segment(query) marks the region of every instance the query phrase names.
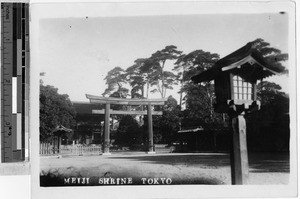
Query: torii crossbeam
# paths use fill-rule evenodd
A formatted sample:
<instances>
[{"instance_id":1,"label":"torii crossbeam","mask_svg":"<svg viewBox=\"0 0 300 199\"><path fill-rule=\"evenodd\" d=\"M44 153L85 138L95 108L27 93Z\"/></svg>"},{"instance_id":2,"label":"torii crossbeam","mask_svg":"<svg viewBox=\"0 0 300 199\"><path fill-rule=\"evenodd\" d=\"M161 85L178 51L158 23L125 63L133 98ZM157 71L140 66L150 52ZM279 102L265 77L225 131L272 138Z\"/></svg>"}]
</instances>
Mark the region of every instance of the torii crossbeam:
<instances>
[{"instance_id":1,"label":"torii crossbeam","mask_svg":"<svg viewBox=\"0 0 300 199\"><path fill-rule=\"evenodd\" d=\"M103 155L109 155L110 136L110 132L109 123L110 114L114 114L143 115L147 114L148 118L148 134L149 138L148 149L148 153L156 153L154 152L153 137L153 132L152 115L162 115L162 111L152 111L152 105L164 105L165 101L167 101L167 99L166 98L154 99L131 99L121 98L105 97L97 96L86 94L86 96L90 101L90 103L105 104L105 110L93 110L92 113L95 114L105 114L104 137L104 142ZM146 105L148 106L147 111L129 111L131 110L125 111L111 110L110 108L110 104L127 105Z\"/></svg>"}]
</instances>

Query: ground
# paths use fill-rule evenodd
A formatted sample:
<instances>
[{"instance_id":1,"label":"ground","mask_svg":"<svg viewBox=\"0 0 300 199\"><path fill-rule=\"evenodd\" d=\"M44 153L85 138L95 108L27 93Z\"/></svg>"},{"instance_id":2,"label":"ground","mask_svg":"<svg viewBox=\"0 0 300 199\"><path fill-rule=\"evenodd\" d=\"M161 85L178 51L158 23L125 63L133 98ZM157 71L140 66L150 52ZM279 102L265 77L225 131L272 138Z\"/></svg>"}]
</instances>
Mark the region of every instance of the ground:
<instances>
[{"instance_id":1,"label":"ground","mask_svg":"<svg viewBox=\"0 0 300 199\"><path fill-rule=\"evenodd\" d=\"M155 154L151 155L140 152L129 152L125 153L116 153L109 156L79 156L51 157L41 157L41 186L53 186L66 185L64 179L71 177L90 178L90 185L99 185L99 178L132 178L132 184L155 183L154 177L159 179L156 183L162 184L166 179L170 178L173 184L231 184L230 167L229 155L225 153L183 153L161 154ZM249 184L255 185L289 184L289 155L285 153L259 153L253 154L249 153Z\"/></svg>"}]
</instances>

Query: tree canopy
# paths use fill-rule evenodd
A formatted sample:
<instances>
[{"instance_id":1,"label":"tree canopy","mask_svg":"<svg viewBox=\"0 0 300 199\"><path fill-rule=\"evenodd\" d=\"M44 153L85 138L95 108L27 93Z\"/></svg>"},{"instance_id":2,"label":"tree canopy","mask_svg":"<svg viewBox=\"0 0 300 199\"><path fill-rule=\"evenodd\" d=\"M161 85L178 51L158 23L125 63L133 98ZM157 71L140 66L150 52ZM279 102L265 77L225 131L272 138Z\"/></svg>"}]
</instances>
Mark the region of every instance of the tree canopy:
<instances>
[{"instance_id":1,"label":"tree canopy","mask_svg":"<svg viewBox=\"0 0 300 199\"><path fill-rule=\"evenodd\" d=\"M196 50L186 55L181 55L177 60L175 64L175 66L173 70L178 72L178 73L177 77L181 84L181 87L179 92L180 94L180 106L181 108L183 97L183 93L185 93L188 95L183 99L194 98L191 96L194 92L189 92L190 89L194 89L194 87L191 82L191 77L197 73L202 72L212 67L219 59L219 55L215 53L206 52L202 50ZM212 93L209 94L212 96Z\"/></svg>"},{"instance_id":2,"label":"tree canopy","mask_svg":"<svg viewBox=\"0 0 300 199\"><path fill-rule=\"evenodd\" d=\"M122 146L132 146L136 144L141 144L142 140L142 134L141 129L138 124L138 123L133 117L129 115L124 115L126 116L121 117L120 121L119 126L116 133L115 144Z\"/></svg>"},{"instance_id":3,"label":"tree canopy","mask_svg":"<svg viewBox=\"0 0 300 199\"><path fill-rule=\"evenodd\" d=\"M175 85L181 85L179 90L180 98L179 105L173 97L169 97L165 106L161 108L163 115L154 117L154 135L157 142L166 142L171 143L175 134L180 128L180 123L183 128L195 126L212 127L218 125L224 125L226 118L224 114L219 114L214 112L215 95L213 82L206 82L199 84L194 84L190 81L192 76L213 67L220 57L217 53L206 51L202 49L197 49L190 52L184 53L178 49L176 45L168 45L161 49L154 52L147 58L137 58L132 65L125 69L117 67L110 71L105 79L108 86L104 93L117 97L125 97L130 94L132 98L148 98L150 92L155 93L159 93L162 98L166 97L167 90L172 90ZM257 95L263 106L269 107L276 106L284 106L279 110L286 113L288 105L288 96L282 92L280 86L274 83L263 81L258 86L258 91ZM282 52L278 49L262 39L259 38L251 42L262 55L269 66L279 73L284 74L288 71L283 64L288 58L288 54ZM185 110L181 110L182 105L185 105ZM165 66L173 66L172 70ZM146 132L146 122L143 128Z\"/></svg>"},{"instance_id":4,"label":"tree canopy","mask_svg":"<svg viewBox=\"0 0 300 199\"><path fill-rule=\"evenodd\" d=\"M251 150L256 150L258 149L263 150L274 151L278 150L283 151L289 151L289 139L290 135L289 126L289 99L288 95L281 91L281 87L273 82L263 81L258 84L258 98L261 102L261 109L248 115L246 119L247 119L247 128L249 140L249 146Z\"/></svg>"},{"instance_id":5,"label":"tree canopy","mask_svg":"<svg viewBox=\"0 0 300 199\"><path fill-rule=\"evenodd\" d=\"M126 74L127 80L131 87L132 87L131 92L131 97L134 98L143 98L145 95L145 93L144 86L150 84L149 72L150 72L145 66L147 62L147 59L145 59L141 58L134 61L134 65L131 66L126 69ZM147 89L146 94L147 97L148 95L148 91Z\"/></svg>"},{"instance_id":6,"label":"tree canopy","mask_svg":"<svg viewBox=\"0 0 300 199\"><path fill-rule=\"evenodd\" d=\"M182 52L177 50L177 47L173 45L169 45L164 48L164 49L156 51L156 52L152 54L150 58L153 62L153 63L152 67L156 70L153 71L152 76L154 81L153 81L151 86L155 86L157 87L150 92L158 92L160 93L162 98L166 97L166 93L167 89L173 89L172 85L176 84L176 76L173 72L164 70L166 61L170 60L174 60L178 58Z\"/></svg>"},{"instance_id":7,"label":"tree canopy","mask_svg":"<svg viewBox=\"0 0 300 199\"><path fill-rule=\"evenodd\" d=\"M75 120L74 119L76 114L74 109L69 98L67 94L59 94L58 89L52 86L40 84L40 140L45 141L52 136L51 132L59 125L62 125L68 128L73 128L75 124Z\"/></svg>"},{"instance_id":8,"label":"tree canopy","mask_svg":"<svg viewBox=\"0 0 300 199\"><path fill-rule=\"evenodd\" d=\"M154 135L156 138L156 143L165 143L169 144L173 142L174 142L177 133L180 129L181 117L181 112L178 105L177 100L171 96L169 96L167 101L166 102L165 106L163 106L162 111L163 111L163 115L154 119Z\"/></svg>"},{"instance_id":9,"label":"tree canopy","mask_svg":"<svg viewBox=\"0 0 300 199\"><path fill-rule=\"evenodd\" d=\"M116 67L111 70L108 73L104 80L106 80L106 83L108 86L105 90L103 94L102 94L103 96L115 93L114 95L118 95L120 99L121 98L126 98L126 97L128 94L129 90L123 85L127 83L126 79L126 75L124 70L120 67Z\"/></svg>"},{"instance_id":10,"label":"tree canopy","mask_svg":"<svg viewBox=\"0 0 300 199\"><path fill-rule=\"evenodd\" d=\"M282 63L287 60L288 60L288 54L286 53L282 53L281 50L278 49L271 46L270 43L267 42L260 38L259 38L251 42L255 45L255 48L259 50L266 61L274 70L280 73L287 73L288 71L283 65Z\"/></svg>"}]
</instances>

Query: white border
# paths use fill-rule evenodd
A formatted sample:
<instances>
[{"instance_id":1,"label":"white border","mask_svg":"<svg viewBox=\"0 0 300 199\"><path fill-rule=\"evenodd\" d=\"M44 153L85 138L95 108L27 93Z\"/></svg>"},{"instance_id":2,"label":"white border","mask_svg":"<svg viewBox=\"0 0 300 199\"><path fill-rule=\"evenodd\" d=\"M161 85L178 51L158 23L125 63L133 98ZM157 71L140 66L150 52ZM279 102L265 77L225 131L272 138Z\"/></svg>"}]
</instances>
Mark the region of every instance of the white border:
<instances>
[{"instance_id":1,"label":"white border","mask_svg":"<svg viewBox=\"0 0 300 199\"><path fill-rule=\"evenodd\" d=\"M109 5L113 4L102 2L104 8L101 12L103 16L119 15L123 10L122 16L134 15L181 14L226 13L230 14L235 13L251 13L274 12L285 11L289 13L290 40L289 45L289 64L290 82L289 87L291 90L290 97L291 135L290 143L291 161L291 177L289 185L282 185L270 186L262 185L256 186L252 185L244 186L218 185L182 185L160 186L130 186L108 187L59 187L49 188L39 187L39 152L38 148L39 144L39 99L38 95L39 91L38 44L39 32L39 19L46 17L44 13L40 13L35 5L40 5L41 1L33 0L31 6L31 66L30 83L31 87L30 104L30 131L32 139L32 185L32 198L73 198L157 198L178 198L221 197L239 198L242 197L296 197L297 183L297 155L296 116L296 85L295 86L297 70L296 72L295 31L295 3L288 1L272 1L264 2L260 1L252 2L247 1L239 2L183 2L171 2L167 1L161 2L156 2L130 3L123 1L119 1L117 8ZM69 8L73 6L73 9L80 9L77 11L84 15L93 13L92 6L85 6L86 4L74 4L69 4ZM70 17L68 9L64 11L65 17ZM67 5L60 2L61 5ZM48 4L50 8L52 4ZM99 9L97 12L99 17ZM42 3L47 3L43 0Z\"/></svg>"}]
</instances>

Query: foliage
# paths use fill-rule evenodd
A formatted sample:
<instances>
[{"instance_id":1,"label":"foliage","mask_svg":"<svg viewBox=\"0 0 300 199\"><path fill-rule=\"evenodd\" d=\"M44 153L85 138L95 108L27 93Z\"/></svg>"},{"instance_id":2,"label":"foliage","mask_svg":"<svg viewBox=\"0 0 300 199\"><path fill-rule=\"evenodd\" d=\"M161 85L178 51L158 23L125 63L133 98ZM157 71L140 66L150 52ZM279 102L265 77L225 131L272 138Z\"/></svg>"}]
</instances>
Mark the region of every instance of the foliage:
<instances>
[{"instance_id":1,"label":"foliage","mask_svg":"<svg viewBox=\"0 0 300 199\"><path fill-rule=\"evenodd\" d=\"M287 73L287 69L281 63L287 60L288 60L288 54L286 53L280 53L282 52L278 49L270 46L270 43L264 41L263 39L259 38L251 42L254 44L255 48L259 50L266 61L274 70L280 73Z\"/></svg>"},{"instance_id":2,"label":"foliage","mask_svg":"<svg viewBox=\"0 0 300 199\"><path fill-rule=\"evenodd\" d=\"M177 60L175 64L176 64L173 70L178 72L178 73L177 77L181 84L181 88L179 92L180 94L180 107L185 102L182 102L183 98L183 93L191 93L187 91L192 87L190 87L191 81L191 77L196 74L210 68L218 61L219 57L219 55L215 53L206 52L202 50L196 50L186 55L185 54L180 56Z\"/></svg>"},{"instance_id":3,"label":"foliage","mask_svg":"<svg viewBox=\"0 0 300 199\"><path fill-rule=\"evenodd\" d=\"M218 125L224 125L225 116L214 112L213 105L215 100L214 87L213 82L197 84L193 84L190 79L194 75L209 69L220 59L218 54L209 52L199 49L183 55L173 44L153 53L149 58L144 58L136 59L133 65L124 70L118 67L109 72L106 78L108 87L105 93L115 97L126 97L130 91L123 86L128 83L131 88L131 98L148 98L149 92L158 92L164 98L168 89L173 89L173 86L179 83L181 87L179 91L180 97L179 106L173 97L169 97L166 105L162 107L163 115L153 117L154 138L156 143L171 143L175 134L180 128L180 124L184 127L202 126L208 128ZM248 115L248 120L251 121L257 120L259 124L256 128L261 128L271 123L279 128L280 120L285 122L281 125L286 129L287 114L289 105L288 98L284 93L280 91L280 86L274 83L263 81L258 86L258 98L261 102L263 108L252 116ZM283 62L288 59L288 55L273 47L262 39L258 38L250 43L260 51L269 66L279 73L287 73L287 69L283 66ZM138 132L135 122L127 118L128 122L119 132L125 132L132 124L133 132ZM147 115L144 118L144 125L138 129L146 131L147 127ZM166 70L166 63L175 65L172 72ZM186 110L181 111L182 104L186 104ZM280 130L282 135L286 136L286 130ZM144 134L137 139L145 140ZM262 134L259 136L265 135L262 130L257 130ZM138 137L132 136L136 139Z\"/></svg>"},{"instance_id":4,"label":"foliage","mask_svg":"<svg viewBox=\"0 0 300 199\"><path fill-rule=\"evenodd\" d=\"M280 91L281 87L277 84L270 82L264 81L258 84L258 98L261 102L261 108L260 110L250 114L247 117L247 125L249 141L249 146L251 150L259 150L276 151L276 150L283 151L289 151L289 138L290 134L289 123L289 98L284 92Z\"/></svg>"},{"instance_id":5,"label":"foliage","mask_svg":"<svg viewBox=\"0 0 300 199\"><path fill-rule=\"evenodd\" d=\"M120 121L119 126L116 133L115 144L123 146L132 146L136 144L141 144L142 136L142 134L139 126L137 122L132 116L128 115L125 116L124 115Z\"/></svg>"},{"instance_id":6,"label":"foliage","mask_svg":"<svg viewBox=\"0 0 300 199\"><path fill-rule=\"evenodd\" d=\"M119 67L116 67L111 70L108 73L104 80L106 80L106 83L108 86L102 95L105 96L105 95L109 95L109 97L122 98L126 98L128 95L129 91L130 90L123 86L127 84L126 73L123 69ZM126 108L122 105L111 105L111 108L115 110L122 110ZM115 115L114 114L113 119L120 119L120 116Z\"/></svg>"},{"instance_id":7,"label":"foliage","mask_svg":"<svg viewBox=\"0 0 300 199\"><path fill-rule=\"evenodd\" d=\"M59 125L62 125L68 128L71 128L75 126L75 122L74 118L76 113L67 94L58 94L58 89L52 86L48 85L44 86L43 84L40 84L40 141L44 141L52 136L51 132Z\"/></svg>"},{"instance_id":8,"label":"foliage","mask_svg":"<svg viewBox=\"0 0 300 199\"><path fill-rule=\"evenodd\" d=\"M141 58L134 61L134 65L131 66L126 69L127 80L132 88L131 93L132 98L142 98L146 95L145 94L144 86L147 85L146 96L148 97L149 84L150 84L151 79L149 75L151 73L149 69L151 68L146 66L148 66L148 64L146 64L150 61L147 59Z\"/></svg>"},{"instance_id":9,"label":"foliage","mask_svg":"<svg viewBox=\"0 0 300 199\"><path fill-rule=\"evenodd\" d=\"M220 119L216 115L213 110L213 103L215 99L213 86L211 83L193 84L190 79L192 76L200 72L202 72L212 67L219 59L219 55L215 53L206 52L202 50L196 50L188 54L180 56L175 64L174 70L178 72L179 79L181 83L181 88L179 92L181 95L185 92L185 95L181 101L183 100L186 105L186 109L184 112L182 122L183 120L183 126L198 126L204 123L212 123ZM182 103L180 102L180 108Z\"/></svg>"},{"instance_id":10,"label":"foliage","mask_svg":"<svg viewBox=\"0 0 300 199\"><path fill-rule=\"evenodd\" d=\"M247 116L247 125L249 150L280 151L289 151L289 139L290 135L289 122L289 97L285 93L281 91L281 87L273 82L263 81L257 85L257 97L261 104L261 109ZM289 71L281 64L288 59L288 54L283 54L280 50L270 46L270 44L259 38L253 41L254 46L261 52L268 65L272 67L276 71L283 74Z\"/></svg>"},{"instance_id":11,"label":"foliage","mask_svg":"<svg viewBox=\"0 0 300 199\"><path fill-rule=\"evenodd\" d=\"M257 97L259 101L260 101L262 106L270 104L278 103L276 101L278 97L284 95L280 90L282 89L281 86L275 83L266 81L261 81L257 86Z\"/></svg>"},{"instance_id":12,"label":"foliage","mask_svg":"<svg viewBox=\"0 0 300 199\"><path fill-rule=\"evenodd\" d=\"M182 51L178 51L176 46L172 45L169 46L166 46L164 49L157 51L154 53L152 55L149 59L151 60L152 64L151 68L153 69L151 72L151 76L152 80L151 82L151 86L155 86L157 87L150 92L154 92L152 93L159 92L160 94L163 99L166 95L166 91L169 89L173 89L172 85L176 84L176 76L173 72L167 71L165 71L165 65L166 61L170 60L174 60L178 58Z\"/></svg>"},{"instance_id":13,"label":"foliage","mask_svg":"<svg viewBox=\"0 0 300 199\"><path fill-rule=\"evenodd\" d=\"M129 90L123 86L126 84L126 75L124 70L123 69L119 67L116 67L111 70L110 70L104 80L106 80L106 84L108 85L108 88L104 91L103 96L111 94L115 92L117 92L120 98L126 98L126 95L127 97Z\"/></svg>"},{"instance_id":14,"label":"foliage","mask_svg":"<svg viewBox=\"0 0 300 199\"><path fill-rule=\"evenodd\" d=\"M183 114L183 126L198 126L211 125L215 123L223 123L222 119L222 115L218 114L214 112L213 106L215 99L214 91L214 87L212 84L208 83L206 84L187 84L185 89L187 93L185 97L186 105L186 109Z\"/></svg>"},{"instance_id":15,"label":"foliage","mask_svg":"<svg viewBox=\"0 0 300 199\"><path fill-rule=\"evenodd\" d=\"M181 55L178 59L175 64L176 64L174 68L175 71L179 71L178 75L180 75L183 82L190 82L191 77L197 73L202 72L212 67L219 59L219 55L215 53L206 52L202 50L195 50L190 53Z\"/></svg>"},{"instance_id":16,"label":"foliage","mask_svg":"<svg viewBox=\"0 0 300 199\"><path fill-rule=\"evenodd\" d=\"M180 130L181 112L178 105L177 100L171 96L169 96L165 106L163 108L163 115L159 117L155 117L153 121L154 130L154 134L156 138L160 138L155 140L154 139L155 143L158 143L171 144L178 131Z\"/></svg>"},{"instance_id":17,"label":"foliage","mask_svg":"<svg viewBox=\"0 0 300 199\"><path fill-rule=\"evenodd\" d=\"M162 116L153 116L153 137L154 143L165 143L170 144L173 140L180 127L180 110L177 103L176 99L171 96L169 96L165 106L162 108L163 114ZM137 121L131 116L123 116L120 122L120 124L116 134L116 139L115 143L119 145L129 146L133 147L135 144L148 143L148 132L147 134L148 125L147 116L144 117L144 125L139 128Z\"/></svg>"},{"instance_id":18,"label":"foliage","mask_svg":"<svg viewBox=\"0 0 300 199\"><path fill-rule=\"evenodd\" d=\"M122 85L128 83L131 87L131 98L141 98L148 97L149 92L153 93L158 92L160 93L162 98L164 98L168 89L173 89L173 85L177 84L176 76L173 72L165 70L165 65L167 61L176 60L181 53L181 51L178 51L176 46L170 45L161 50L159 50L154 53L148 58L140 58L135 60L133 65L127 68L125 71L119 67L116 67L110 71L108 73L105 79L108 86L103 94L103 95L110 94L114 91L119 93L122 98L127 96L130 91ZM150 91L151 86L155 88Z\"/></svg>"}]
</instances>

